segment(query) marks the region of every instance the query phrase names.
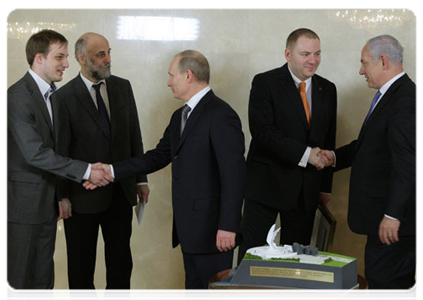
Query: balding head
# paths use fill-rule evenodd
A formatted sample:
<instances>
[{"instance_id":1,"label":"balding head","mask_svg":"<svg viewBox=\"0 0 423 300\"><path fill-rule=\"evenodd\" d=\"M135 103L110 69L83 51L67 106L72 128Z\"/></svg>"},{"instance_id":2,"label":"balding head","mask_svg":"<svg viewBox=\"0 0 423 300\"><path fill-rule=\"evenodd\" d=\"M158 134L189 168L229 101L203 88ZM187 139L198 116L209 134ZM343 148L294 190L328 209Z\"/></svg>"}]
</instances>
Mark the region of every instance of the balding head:
<instances>
[{"instance_id":1,"label":"balding head","mask_svg":"<svg viewBox=\"0 0 423 300\"><path fill-rule=\"evenodd\" d=\"M90 32L83 34L77 41L75 45L75 57L78 62L79 62L78 55L80 53L84 54L86 56L87 52L87 48L91 45L100 41L107 41L107 39L103 36L99 34L93 32Z\"/></svg>"},{"instance_id":2,"label":"balding head","mask_svg":"<svg viewBox=\"0 0 423 300\"><path fill-rule=\"evenodd\" d=\"M111 76L111 63L109 42L105 37L97 33L89 32L81 36L75 44L75 56L81 67L82 74L93 82L98 82L99 80L106 79Z\"/></svg>"}]
</instances>

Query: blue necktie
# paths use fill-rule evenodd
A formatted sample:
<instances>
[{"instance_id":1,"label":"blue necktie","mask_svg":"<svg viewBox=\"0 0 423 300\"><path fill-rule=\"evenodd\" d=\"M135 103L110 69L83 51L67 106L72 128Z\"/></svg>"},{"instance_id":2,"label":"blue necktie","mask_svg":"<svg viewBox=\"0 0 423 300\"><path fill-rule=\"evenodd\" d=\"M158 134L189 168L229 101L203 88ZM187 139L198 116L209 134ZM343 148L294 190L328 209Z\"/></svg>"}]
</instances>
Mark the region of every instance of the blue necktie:
<instances>
[{"instance_id":1,"label":"blue necktie","mask_svg":"<svg viewBox=\"0 0 423 300\"><path fill-rule=\"evenodd\" d=\"M106 130L107 136L110 136L111 132L111 126L109 118L105 104L100 92L100 88L103 81L99 83L91 86L95 87L94 88L96 92L96 96L98 112L99 112L104 129Z\"/></svg>"},{"instance_id":2,"label":"blue necktie","mask_svg":"<svg viewBox=\"0 0 423 300\"><path fill-rule=\"evenodd\" d=\"M380 91L378 91L374 97L372 101L370 109L365 119L364 123L365 125L370 116L373 111L376 104L381 95Z\"/></svg>"}]
</instances>

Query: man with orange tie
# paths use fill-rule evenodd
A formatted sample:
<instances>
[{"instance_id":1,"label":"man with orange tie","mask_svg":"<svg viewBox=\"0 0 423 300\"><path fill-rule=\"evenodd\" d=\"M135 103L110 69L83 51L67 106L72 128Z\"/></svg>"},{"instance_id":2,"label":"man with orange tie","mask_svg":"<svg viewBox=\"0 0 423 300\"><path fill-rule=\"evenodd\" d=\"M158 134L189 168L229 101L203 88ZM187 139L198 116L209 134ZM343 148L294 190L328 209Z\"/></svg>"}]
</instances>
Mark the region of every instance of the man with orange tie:
<instances>
[{"instance_id":1,"label":"man with orange tie","mask_svg":"<svg viewBox=\"0 0 423 300\"><path fill-rule=\"evenodd\" d=\"M238 262L241 261L247 249L265 244L268 231L280 213L281 222L281 244L292 244L296 242L308 245L311 237L316 209L319 201L326 203L330 198L333 172L330 168L320 171L323 163L317 155L320 148L334 149L335 145L337 97L335 84L315 74L321 59L320 39L315 32L302 28L294 31L288 36L285 52L287 63L283 66L255 76L252 83L249 104L249 123L252 139L247 159L247 179L244 212L242 226L243 242L240 246Z\"/></svg>"}]
</instances>

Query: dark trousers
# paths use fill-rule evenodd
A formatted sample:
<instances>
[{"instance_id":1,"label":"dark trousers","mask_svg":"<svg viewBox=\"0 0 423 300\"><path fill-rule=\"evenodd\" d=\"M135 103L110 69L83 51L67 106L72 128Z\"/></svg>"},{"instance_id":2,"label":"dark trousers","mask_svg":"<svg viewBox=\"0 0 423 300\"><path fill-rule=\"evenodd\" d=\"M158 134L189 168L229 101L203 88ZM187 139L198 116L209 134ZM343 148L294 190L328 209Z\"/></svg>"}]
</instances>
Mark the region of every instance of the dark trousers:
<instances>
[{"instance_id":1,"label":"dark trousers","mask_svg":"<svg viewBox=\"0 0 423 300\"><path fill-rule=\"evenodd\" d=\"M185 288L188 289L207 289L209 281L213 275L221 271L232 268L233 256L233 250L219 253L205 254L191 254L183 253L184 266L186 275Z\"/></svg>"},{"instance_id":2,"label":"dark trousers","mask_svg":"<svg viewBox=\"0 0 423 300\"><path fill-rule=\"evenodd\" d=\"M65 232L67 248L69 289L94 289L94 278L99 227L101 227L104 243L105 254L107 289L130 289L130 280L133 266L130 245L130 239L132 232L132 207L127 200L120 185L115 185L114 191L113 200L109 208L105 211L100 213L90 214L73 213L73 216L65 220Z\"/></svg>"},{"instance_id":3,"label":"dark trousers","mask_svg":"<svg viewBox=\"0 0 423 300\"><path fill-rule=\"evenodd\" d=\"M8 281L11 287L17 289L52 289L54 285L54 264L53 259L56 237L57 216L53 215L50 220L42 224L23 224L8 222L7 235L7 257Z\"/></svg>"},{"instance_id":4,"label":"dark trousers","mask_svg":"<svg viewBox=\"0 0 423 300\"><path fill-rule=\"evenodd\" d=\"M365 275L369 285L369 289L408 289L414 286L415 282L416 258L416 243L415 237L399 237L399 242L394 243L389 246L381 243L379 237L375 236L369 236L365 248Z\"/></svg>"},{"instance_id":5,"label":"dark trousers","mask_svg":"<svg viewBox=\"0 0 423 300\"><path fill-rule=\"evenodd\" d=\"M302 201L299 201L295 208L289 211L279 210L263 204L255 202L250 199L245 200L242 224L242 243L240 244L238 256L238 265L241 262L247 250L253 247L261 246L265 245L268 232L273 224L276 222L277 215L280 214L281 225L280 236L280 244L286 244L291 245L295 242L305 245L309 245L311 238L314 223L315 211L310 212L306 212L303 207Z\"/></svg>"}]
</instances>

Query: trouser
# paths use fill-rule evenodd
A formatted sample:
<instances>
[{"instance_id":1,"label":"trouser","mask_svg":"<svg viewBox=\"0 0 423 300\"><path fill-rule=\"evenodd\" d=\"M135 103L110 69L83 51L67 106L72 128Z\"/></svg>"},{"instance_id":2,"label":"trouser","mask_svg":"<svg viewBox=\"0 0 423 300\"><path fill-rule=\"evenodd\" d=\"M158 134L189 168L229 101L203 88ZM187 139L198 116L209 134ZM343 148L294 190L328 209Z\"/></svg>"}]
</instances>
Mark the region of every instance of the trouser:
<instances>
[{"instance_id":1,"label":"trouser","mask_svg":"<svg viewBox=\"0 0 423 300\"><path fill-rule=\"evenodd\" d=\"M42 224L23 224L8 222L7 252L8 280L10 286L16 289L52 289L54 285L54 265L53 258L56 238L57 216L52 216L50 220Z\"/></svg>"},{"instance_id":2,"label":"trouser","mask_svg":"<svg viewBox=\"0 0 423 300\"><path fill-rule=\"evenodd\" d=\"M185 287L187 289L207 289L210 280L212 276L221 271L232 268L233 256L233 249L232 251L207 254L191 254L183 253L184 264L186 276Z\"/></svg>"},{"instance_id":3,"label":"trouser","mask_svg":"<svg viewBox=\"0 0 423 300\"><path fill-rule=\"evenodd\" d=\"M303 208L302 201L298 201L298 203L292 210L288 211L279 210L275 208L253 201L250 198L245 200L242 224L242 242L239 248L238 259L238 264L241 262L247 250L254 247L266 245L266 241L267 235L271 227L276 221L277 215L280 214L281 225L280 236L280 244L293 245L294 242L304 245L309 245L314 225L315 211L308 212Z\"/></svg>"},{"instance_id":4,"label":"trouser","mask_svg":"<svg viewBox=\"0 0 423 300\"><path fill-rule=\"evenodd\" d=\"M365 275L369 285L369 289L407 289L412 287L415 283L416 257L416 242L415 237L408 237L400 236L399 241L388 245L382 244L378 236L368 236L368 237L365 249Z\"/></svg>"},{"instance_id":5,"label":"trouser","mask_svg":"<svg viewBox=\"0 0 423 300\"><path fill-rule=\"evenodd\" d=\"M101 227L104 242L106 269L106 273L107 289L129 289L133 264L130 246L130 239L132 232L132 207L126 199L122 189L116 185L111 205L106 211L99 213L91 214L73 213L73 216L65 220L65 231L67 248L68 264L68 280L70 289L94 289L94 278L99 227Z\"/></svg>"}]
</instances>

